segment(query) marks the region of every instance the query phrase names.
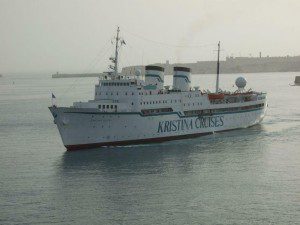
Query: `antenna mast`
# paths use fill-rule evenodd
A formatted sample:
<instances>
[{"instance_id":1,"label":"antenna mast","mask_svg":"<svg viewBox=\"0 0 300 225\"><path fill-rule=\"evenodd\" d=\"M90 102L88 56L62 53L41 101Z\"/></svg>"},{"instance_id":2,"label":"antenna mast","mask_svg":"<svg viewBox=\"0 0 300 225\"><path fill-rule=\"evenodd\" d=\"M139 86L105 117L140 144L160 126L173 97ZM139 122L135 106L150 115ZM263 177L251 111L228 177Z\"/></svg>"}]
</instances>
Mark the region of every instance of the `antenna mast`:
<instances>
[{"instance_id":1,"label":"antenna mast","mask_svg":"<svg viewBox=\"0 0 300 225\"><path fill-rule=\"evenodd\" d=\"M114 64L115 62L114 69L114 74L116 78L118 74L118 56L119 44L118 46L119 42L119 32L120 30L118 26L117 31L116 41L115 54L115 60Z\"/></svg>"},{"instance_id":2,"label":"antenna mast","mask_svg":"<svg viewBox=\"0 0 300 225\"><path fill-rule=\"evenodd\" d=\"M219 59L220 55L220 42L219 40L218 47L218 52L217 67L217 71L216 86L216 93L220 92L219 91L219 79L220 65Z\"/></svg>"},{"instance_id":3,"label":"antenna mast","mask_svg":"<svg viewBox=\"0 0 300 225\"><path fill-rule=\"evenodd\" d=\"M126 45L126 44L123 38L120 38L119 35L120 30L118 26L117 28L117 35L115 39L116 40L115 47L115 55L114 57L110 57L109 60L115 65L109 65L109 69L111 69L113 70L113 74L111 74L111 78L114 79L116 79L118 75L118 59L119 49L122 45ZM113 42L112 43L113 45Z\"/></svg>"}]
</instances>

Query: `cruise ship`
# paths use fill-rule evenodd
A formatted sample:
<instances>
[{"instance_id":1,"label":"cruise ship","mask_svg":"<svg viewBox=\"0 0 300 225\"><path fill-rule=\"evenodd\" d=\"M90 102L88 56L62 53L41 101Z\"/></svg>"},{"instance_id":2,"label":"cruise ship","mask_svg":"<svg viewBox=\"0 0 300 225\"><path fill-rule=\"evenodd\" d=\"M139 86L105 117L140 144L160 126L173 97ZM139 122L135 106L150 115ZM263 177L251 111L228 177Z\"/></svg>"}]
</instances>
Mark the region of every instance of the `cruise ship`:
<instances>
[{"instance_id":1,"label":"cruise ship","mask_svg":"<svg viewBox=\"0 0 300 225\"><path fill-rule=\"evenodd\" d=\"M173 86L164 86L164 68L153 65L145 66L145 77L141 76L140 72L136 71L136 77L126 77L118 73L118 50L126 42L119 37L119 27L115 40L115 56L110 58L113 63L111 74L99 78L99 82L95 87L95 98L86 102L74 102L72 106L66 107L53 105L49 108L54 118L54 122L57 126L63 143L67 150L71 150L95 148L103 146L117 146L161 142L195 137L228 130L250 127L261 122L265 116L267 105L265 92L245 91L246 81L242 76L236 79L237 90L235 92L223 91L219 90L219 62L220 42L218 46L218 59L216 65L217 71L215 91L202 91L197 87L191 87L191 69L186 67L174 67L173 76Z\"/></svg>"}]
</instances>

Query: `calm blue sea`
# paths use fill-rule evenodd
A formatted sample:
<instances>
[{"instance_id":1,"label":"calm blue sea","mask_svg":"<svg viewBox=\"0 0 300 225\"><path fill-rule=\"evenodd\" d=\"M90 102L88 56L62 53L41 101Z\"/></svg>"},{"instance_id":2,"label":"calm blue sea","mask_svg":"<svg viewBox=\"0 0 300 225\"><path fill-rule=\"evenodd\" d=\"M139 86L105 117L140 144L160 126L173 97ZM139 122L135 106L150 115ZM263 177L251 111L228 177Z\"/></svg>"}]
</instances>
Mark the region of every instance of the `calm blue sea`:
<instances>
[{"instance_id":1,"label":"calm blue sea","mask_svg":"<svg viewBox=\"0 0 300 225\"><path fill-rule=\"evenodd\" d=\"M51 91L56 95L58 104L70 104L74 101L92 99L97 78L83 78L53 79L48 75L8 75L0 79L0 224L152 224L300 224L300 87L288 86L299 73L267 73L265 74L244 74L248 82L247 88L268 92L268 112L262 124L246 129L231 131L188 140L175 141L161 144L95 149L87 151L66 152L47 106L51 104ZM193 85L198 86L202 89L213 89L215 76L211 75L192 76ZM221 76L221 88L233 90L234 81L238 75L227 74ZM166 77L167 83L171 84L171 77Z\"/></svg>"}]
</instances>

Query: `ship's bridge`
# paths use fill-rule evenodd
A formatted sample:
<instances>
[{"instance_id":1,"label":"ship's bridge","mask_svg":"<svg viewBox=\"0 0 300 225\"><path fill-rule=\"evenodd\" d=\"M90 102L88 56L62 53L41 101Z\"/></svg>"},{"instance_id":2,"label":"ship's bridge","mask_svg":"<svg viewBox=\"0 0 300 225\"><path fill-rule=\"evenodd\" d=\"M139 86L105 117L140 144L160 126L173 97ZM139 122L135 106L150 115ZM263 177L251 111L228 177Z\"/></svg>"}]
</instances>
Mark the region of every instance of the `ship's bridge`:
<instances>
[{"instance_id":1,"label":"ship's bridge","mask_svg":"<svg viewBox=\"0 0 300 225\"><path fill-rule=\"evenodd\" d=\"M141 95L154 94L158 94L164 91L157 86L159 85L152 84L148 84L143 80L136 78L120 78L118 79L105 79L99 80L99 85L98 83L95 87L95 100L112 99L121 101L125 101L129 99L134 99L134 96Z\"/></svg>"}]
</instances>

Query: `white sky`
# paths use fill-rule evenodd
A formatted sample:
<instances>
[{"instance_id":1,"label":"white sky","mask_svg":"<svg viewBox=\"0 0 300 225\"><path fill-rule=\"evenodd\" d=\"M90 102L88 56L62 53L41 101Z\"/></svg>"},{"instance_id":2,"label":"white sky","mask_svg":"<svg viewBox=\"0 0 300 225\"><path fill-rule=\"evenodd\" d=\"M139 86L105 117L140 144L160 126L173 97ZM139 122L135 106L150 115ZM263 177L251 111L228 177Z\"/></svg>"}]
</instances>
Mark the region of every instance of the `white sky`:
<instances>
[{"instance_id":1,"label":"white sky","mask_svg":"<svg viewBox=\"0 0 300 225\"><path fill-rule=\"evenodd\" d=\"M57 71L62 72L90 72L107 70L108 60L105 58L113 54L110 42L118 25L127 44L121 53L121 66L162 62L169 59L171 63L178 62L195 62L199 60L215 60L216 56L215 48L218 41L221 41L223 59L228 55L241 56L257 56L261 50L263 55L277 56L282 55L300 55L300 0L137 0L0 0L0 73L23 73L34 72L53 73ZM183 48L173 47L176 45L194 46L209 45L205 47ZM169 43L169 46L148 41Z\"/></svg>"}]
</instances>

